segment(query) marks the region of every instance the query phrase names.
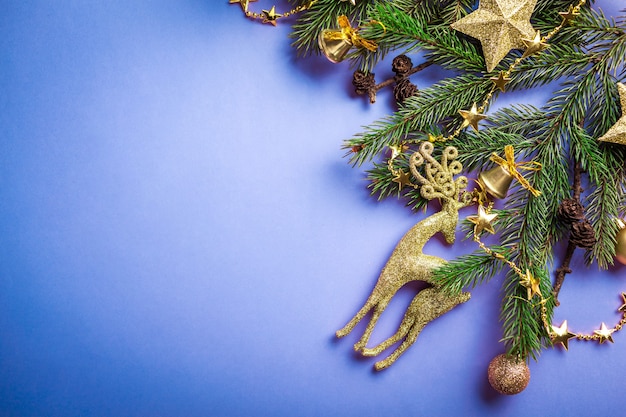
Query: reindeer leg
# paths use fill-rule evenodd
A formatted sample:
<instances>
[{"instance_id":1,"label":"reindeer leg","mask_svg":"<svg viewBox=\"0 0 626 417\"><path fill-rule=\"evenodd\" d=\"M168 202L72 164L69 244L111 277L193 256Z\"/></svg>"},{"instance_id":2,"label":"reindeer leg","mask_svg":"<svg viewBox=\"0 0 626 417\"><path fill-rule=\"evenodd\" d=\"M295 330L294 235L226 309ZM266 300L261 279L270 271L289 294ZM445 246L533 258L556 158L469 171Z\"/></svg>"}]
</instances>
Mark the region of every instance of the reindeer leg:
<instances>
[{"instance_id":1,"label":"reindeer leg","mask_svg":"<svg viewBox=\"0 0 626 417\"><path fill-rule=\"evenodd\" d=\"M390 366L412 345L416 340L420 332L424 328L425 324L419 323L415 323L409 330L407 335L405 339L399 347L395 350L385 359L375 363L375 369L378 371L385 369Z\"/></svg>"},{"instance_id":2,"label":"reindeer leg","mask_svg":"<svg viewBox=\"0 0 626 417\"><path fill-rule=\"evenodd\" d=\"M389 303L394 294L389 294L384 297L375 305L373 313L371 318L362 336L358 342L354 346L354 351L362 351L366 346L373 331L375 326L381 315Z\"/></svg>"},{"instance_id":3,"label":"reindeer leg","mask_svg":"<svg viewBox=\"0 0 626 417\"><path fill-rule=\"evenodd\" d=\"M381 370L390 366L415 342L421 331L429 322L449 311L457 305L466 302L470 297L470 293L464 293L454 296L450 296L444 293L438 288L432 287L423 290L415 296L404 316L413 316L413 321L412 325L406 334L406 338L400 346L385 359L376 363L375 370Z\"/></svg>"},{"instance_id":4,"label":"reindeer leg","mask_svg":"<svg viewBox=\"0 0 626 417\"><path fill-rule=\"evenodd\" d=\"M404 338L408 334L414 323L415 319L415 315L410 312L410 307L406 312L401 323L398 328L395 334L390 337L376 346L372 348L363 348L361 352L364 356L377 356L385 350Z\"/></svg>"},{"instance_id":5,"label":"reindeer leg","mask_svg":"<svg viewBox=\"0 0 626 417\"><path fill-rule=\"evenodd\" d=\"M398 332L393 336L398 336L403 329L401 336L397 338L396 342L407 336L399 347L393 351L386 359L380 361L375 364L375 369L380 370L384 369L392 365L416 340L421 331L429 321L424 319L423 306L432 298L435 288L426 288L419 292L413 299L406 312ZM406 322L406 328L402 327Z\"/></svg>"},{"instance_id":6,"label":"reindeer leg","mask_svg":"<svg viewBox=\"0 0 626 417\"><path fill-rule=\"evenodd\" d=\"M345 336L351 332L354 328L373 307L377 304L379 296L375 289L374 289L368 298L363 306L347 324L342 328L336 332L336 337L341 338Z\"/></svg>"}]
</instances>

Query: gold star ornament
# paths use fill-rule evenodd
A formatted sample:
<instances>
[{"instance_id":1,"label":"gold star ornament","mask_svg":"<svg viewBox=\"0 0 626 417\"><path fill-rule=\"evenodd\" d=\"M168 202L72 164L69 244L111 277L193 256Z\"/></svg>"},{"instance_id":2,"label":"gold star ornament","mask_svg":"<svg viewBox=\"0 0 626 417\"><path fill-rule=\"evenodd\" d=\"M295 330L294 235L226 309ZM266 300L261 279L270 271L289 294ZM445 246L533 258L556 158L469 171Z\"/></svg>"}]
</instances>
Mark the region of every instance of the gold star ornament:
<instances>
[{"instance_id":1,"label":"gold star ornament","mask_svg":"<svg viewBox=\"0 0 626 417\"><path fill-rule=\"evenodd\" d=\"M603 136L598 139L600 141L613 143L622 145L626 145L626 85L619 83L617 85L620 99L622 116L617 121Z\"/></svg>"},{"instance_id":2,"label":"gold star ornament","mask_svg":"<svg viewBox=\"0 0 626 417\"><path fill-rule=\"evenodd\" d=\"M576 334L570 332L567 327L567 321L566 319L560 327L558 327L553 325L551 326L552 330L551 339L553 344L557 344L559 343L568 351L568 343L570 339L576 337Z\"/></svg>"},{"instance_id":3,"label":"gold star ornament","mask_svg":"<svg viewBox=\"0 0 626 417\"><path fill-rule=\"evenodd\" d=\"M526 49L521 58L525 58L541 51L547 48L549 46L543 40L539 31L537 31L532 39L530 38L524 38L521 40L525 43Z\"/></svg>"},{"instance_id":4,"label":"gold star ornament","mask_svg":"<svg viewBox=\"0 0 626 417\"><path fill-rule=\"evenodd\" d=\"M505 92L505 87L507 83L512 79L508 77L507 77L505 72L501 70L498 77L493 77L489 79L494 83L494 84L501 92Z\"/></svg>"},{"instance_id":5,"label":"gold star ornament","mask_svg":"<svg viewBox=\"0 0 626 417\"><path fill-rule=\"evenodd\" d=\"M478 122L488 117L483 114L479 113L475 102L472 107L469 111L465 110L459 110L459 114L463 117L464 121L461 127L464 128L468 126L472 126L478 132Z\"/></svg>"},{"instance_id":6,"label":"gold star ornament","mask_svg":"<svg viewBox=\"0 0 626 417\"><path fill-rule=\"evenodd\" d=\"M527 289L527 297L530 301L535 295L539 295L541 298L541 292L539 286L539 279L533 276L529 270L527 269L524 277L520 280L520 284Z\"/></svg>"},{"instance_id":7,"label":"gold star ornament","mask_svg":"<svg viewBox=\"0 0 626 417\"><path fill-rule=\"evenodd\" d=\"M612 329L608 329L605 324L603 321L599 330L595 330L594 333L595 334L599 336L599 343L601 344L607 341L614 343L614 341L612 337L612 333L616 330Z\"/></svg>"},{"instance_id":8,"label":"gold star ornament","mask_svg":"<svg viewBox=\"0 0 626 417\"><path fill-rule=\"evenodd\" d=\"M483 230L485 230L494 235L495 231L491 223L497 216L497 214L488 213L483 206L478 206L478 214L473 216L468 216L467 219L475 225L474 230L474 234L477 236L481 234Z\"/></svg>"},{"instance_id":9,"label":"gold star ornament","mask_svg":"<svg viewBox=\"0 0 626 417\"><path fill-rule=\"evenodd\" d=\"M267 10L262 10L263 14L263 18L262 22L265 23L269 23L273 25L274 26L276 26L276 20L281 17L282 17L282 14L278 14L275 10L275 6L271 6L273 7L269 11Z\"/></svg>"},{"instance_id":10,"label":"gold star ornament","mask_svg":"<svg viewBox=\"0 0 626 417\"><path fill-rule=\"evenodd\" d=\"M412 185L409 174L404 171L404 170L401 169L397 171L395 176L392 181L398 183L399 189L400 192L404 186L408 186Z\"/></svg>"},{"instance_id":11,"label":"gold star ornament","mask_svg":"<svg viewBox=\"0 0 626 417\"><path fill-rule=\"evenodd\" d=\"M230 5L231 4L238 3L241 5L243 11L246 12L248 11L248 6L250 2L254 2L258 0L229 0Z\"/></svg>"},{"instance_id":12,"label":"gold star ornament","mask_svg":"<svg viewBox=\"0 0 626 417\"><path fill-rule=\"evenodd\" d=\"M530 18L534 10L537 0L481 0L478 9L451 25L452 28L480 41L485 59L488 73L492 71L503 58L513 49L524 49L525 45L521 39L535 36L535 31L530 22Z\"/></svg>"},{"instance_id":13,"label":"gold star ornament","mask_svg":"<svg viewBox=\"0 0 626 417\"><path fill-rule=\"evenodd\" d=\"M571 21L580 14L579 10L572 5L569 5L568 11L564 12L559 12L559 14L563 20L561 25L566 25L570 23L570 21Z\"/></svg>"},{"instance_id":14,"label":"gold star ornament","mask_svg":"<svg viewBox=\"0 0 626 417\"><path fill-rule=\"evenodd\" d=\"M626 293L621 293L623 300L623 304L618 310L618 311L624 313L622 314L626 314Z\"/></svg>"}]
</instances>

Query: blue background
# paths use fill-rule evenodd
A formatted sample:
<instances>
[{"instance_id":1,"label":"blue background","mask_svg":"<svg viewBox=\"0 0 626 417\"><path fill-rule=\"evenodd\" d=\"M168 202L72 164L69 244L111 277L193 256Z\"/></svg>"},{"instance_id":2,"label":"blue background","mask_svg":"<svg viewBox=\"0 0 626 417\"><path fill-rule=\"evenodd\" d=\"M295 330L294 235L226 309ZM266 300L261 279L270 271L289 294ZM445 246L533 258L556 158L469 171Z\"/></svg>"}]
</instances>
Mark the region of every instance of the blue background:
<instances>
[{"instance_id":1,"label":"blue background","mask_svg":"<svg viewBox=\"0 0 626 417\"><path fill-rule=\"evenodd\" d=\"M192 416L569 415L624 415L621 396L626 379L626 338L619 332L613 344L571 343L570 350L548 349L531 366L530 386L518 397L496 395L485 380L488 362L503 350L499 320L500 276L473 291L473 299L426 327L415 345L391 368L378 374L371 369L375 359L356 356L351 349L363 327L340 341L333 334L360 308L398 239L424 215L412 213L394 198L379 202L369 196L362 169L353 169L342 155L341 142L393 110L390 91L383 91L374 106L352 93L349 64L332 65L321 57L297 58L289 40L290 26L281 20L277 28L244 19L239 6L222 1L3 1L0 9L0 416ZM618 322L625 267L616 267L606 272L583 268L581 252L575 252L575 272L566 279L555 323L567 318L572 329L586 332ZM394 331L414 292L402 290L383 317L372 339L380 341ZM425 251L449 259L476 248L460 236L452 248L434 238ZM544 103L550 91L503 95L497 105L519 102ZM412 79L421 88L442 78L441 71L433 67ZM615 16L624 1L597 2ZM391 74L388 62L376 69L379 81ZM250 10L270 9L271 2L250 3ZM278 2L277 11L286 10L289 4Z\"/></svg>"}]
</instances>

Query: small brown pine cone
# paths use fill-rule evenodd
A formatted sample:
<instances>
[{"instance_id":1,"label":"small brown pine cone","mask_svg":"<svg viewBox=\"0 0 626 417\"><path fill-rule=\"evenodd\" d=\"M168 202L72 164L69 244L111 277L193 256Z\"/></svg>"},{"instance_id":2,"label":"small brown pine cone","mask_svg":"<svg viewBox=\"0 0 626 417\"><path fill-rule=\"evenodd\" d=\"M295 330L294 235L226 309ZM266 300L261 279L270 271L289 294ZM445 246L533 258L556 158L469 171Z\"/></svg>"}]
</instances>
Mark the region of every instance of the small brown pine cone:
<instances>
[{"instance_id":1,"label":"small brown pine cone","mask_svg":"<svg viewBox=\"0 0 626 417\"><path fill-rule=\"evenodd\" d=\"M581 222L573 223L571 227L570 241L578 247L585 249L592 249L595 245L597 241L595 235L594 229L589 221L585 219Z\"/></svg>"},{"instance_id":2,"label":"small brown pine cone","mask_svg":"<svg viewBox=\"0 0 626 417\"><path fill-rule=\"evenodd\" d=\"M409 79L404 78L397 82L394 88L394 97L397 103L401 104L407 99L418 94L418 89L416 85L412 83Z\"/></svg>"},{"instance_id":3,"label":"small brown pine cone","mask_svg":"<svg viewBox=\"0 0 626 417\"><path fill-rule=\"evenodd\" d=\"M374 73L366 73L360 70L354 71L352 83L355 88L355 93L359 95L369 94L369 93L375 86L375 82Z\"/></svg>"},{"instance_id":4,"label":"small brown pine cone","mask_svg":"<svg viewBox=\"0 0 626 417\"><path fill-rule=\"evenodd\" d=\"M404 55L399 55L393 59L392 64L392 71L396 73L399 76L406 76L413 67L412 61L408 56Z\"/></svg>"},{"instance_id":5,"label":"small brown pine cone","mask_svg":"<svg viewBox=\"0 0 626 417\"><path fill-rule=\"evenodd\" d=\"M562 201L558 208L558 215L562 221L566 223L571 224L579 221L584 219L583 207L581 203L575 199L569 198Z\"/></svg>"}]
</instances>

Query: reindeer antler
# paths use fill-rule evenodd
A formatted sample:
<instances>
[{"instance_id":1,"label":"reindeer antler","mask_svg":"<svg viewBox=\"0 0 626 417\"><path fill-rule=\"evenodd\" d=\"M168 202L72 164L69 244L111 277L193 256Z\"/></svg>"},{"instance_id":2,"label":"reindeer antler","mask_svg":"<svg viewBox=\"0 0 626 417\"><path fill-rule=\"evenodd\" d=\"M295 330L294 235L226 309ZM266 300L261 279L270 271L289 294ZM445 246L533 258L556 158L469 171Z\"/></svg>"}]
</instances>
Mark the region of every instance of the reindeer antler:
<instances>
[{"instance_id":1,"label":"reindeer antler","mask_svg":"<svg viewBox=\"0 0 626 417\"><path fill-rule=\"evenodd\" d=\"M435 146L429 142L422 142L418 151L412 154L409 161L409 167L412 174L416 179L420 186L420 192L423 197L428 200L436 198L443 199L447 201L460 201L463 206L469 204L472 196L466 191L460 199L459 196L460 192L466 188L468 184L468 179L464 176L460 176L455 181L454 176L462 172L463 168L462 164L456 159L458 156L458 151L454 146L449 146L444 149L442 155L440 164L432 155ZM425 163L423 176L417 168Z\"/></svg>"}]
</instances>

